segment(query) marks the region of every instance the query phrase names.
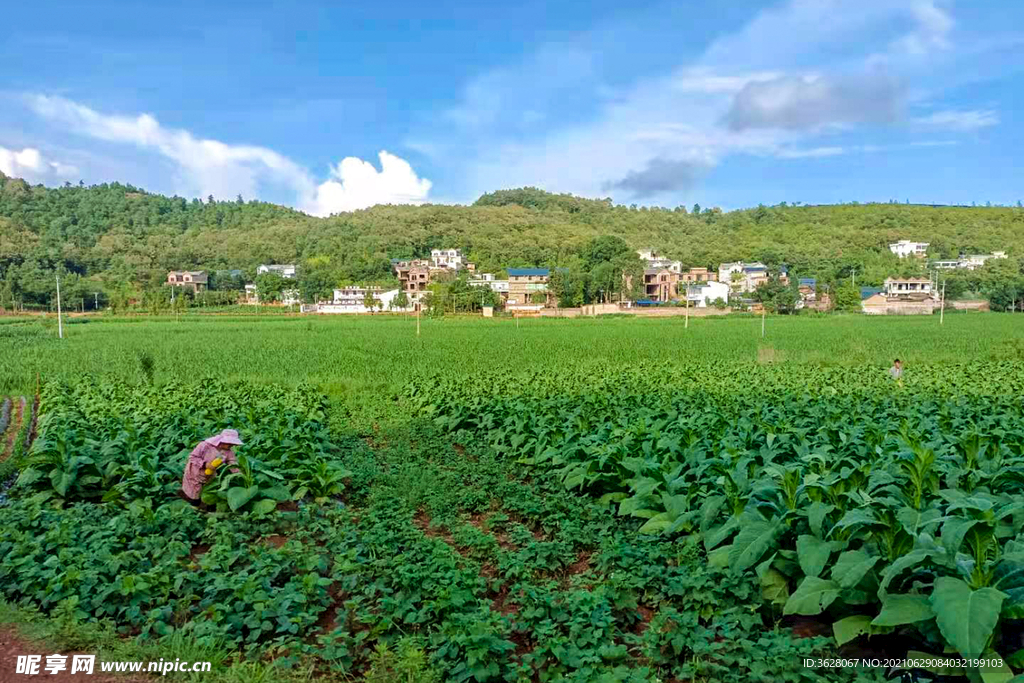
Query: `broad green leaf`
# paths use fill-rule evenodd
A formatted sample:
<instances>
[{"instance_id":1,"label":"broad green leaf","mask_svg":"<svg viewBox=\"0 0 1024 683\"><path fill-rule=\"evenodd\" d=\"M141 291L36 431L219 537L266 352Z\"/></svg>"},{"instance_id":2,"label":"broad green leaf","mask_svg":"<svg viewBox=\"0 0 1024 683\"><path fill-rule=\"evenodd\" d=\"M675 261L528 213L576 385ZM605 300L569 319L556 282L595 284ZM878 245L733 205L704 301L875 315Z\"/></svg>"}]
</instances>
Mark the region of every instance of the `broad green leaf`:
<instances>
[{"instance_id":1,"label":"broad green leaf","mask_svg":"<svg viewBox=\"0 0 1024 683\"><path fill-rule=\"evenodd\" d=\"M941 515L940 510L933 508L921 511L908 507L904 507L897 512L897 519L907 533L914 537L918 536L919 531L930 531L936 526Z\"/></svg>"},{"instance_id":2,"label":"broad green leaf","mask_svg":"<svg viewBox=\"0 0 1024 683\"><path fill-rule=\"evenodd\" d=\"M832 578L841 588L852 588L858 584L866 574L881 558L877 556L871 556L862 550L842 552L832 570Z\"/></svg>"},{"instance_id":3,"label":"broad green leaf","mask_svg":"<svg viewBox=\"0 0 1024 683\"><path fill-rule=\"evenodd\" d=\"M283 502L291 499L291 493L287 487L279 484L262 490L262 492L265 496L279 502Z\"/></svg>"},{"instance_id":4,"label":"broad green leaf","mask_svg":"<svg viewBox=\"0 0 1024 683\"><path fill-rule=\"evenodd\" d=\"M837 621L833 624L833 631L837 645L841 646L846 643L866 633L870 633L871 629L871 618L866 615L853 615Z\"/></svg>"},{"instance_id":5,"label":"broad green leaf","mask_svg":"<svg viewBox=\"0 0 1024 683\"><path fill-rule=\"evenodd\" d=\"M843 529L860 525L872 525L878 523L876 518L866 510L860 509L855 509L847 512L836 524L832 529Z\"/></svg>"},{"instance_id":6,"label":"broad green leaf","mask_svg":"<svg viewBox=\"0 0 1024 683\"><path fill-rule=\"evenodd\" d=\"M710 550L725 541L740 525L739 517L734 516L729 518L726 522L719 526L709 530L705 533L704 540L705 549Z\"/></svg>"},{"instance_id":7,"label":"broad green leaf","mask_svg":"<svg viewBox=\"0 0 1024 683\"><path fill-rule=\"evenodd\" d=\"M1014 675L1012 670L1007 663L995 652L990 650L982 655L982 659L991 660L997 659L1001 661L1001 666L993 667L988 666L984 667L979 667L978 672L980 676L982 683L1009 683L1014 680Z\"/></svg>"},{"instance_id":8,"label":"broad green leaf","mask_svg":"<svg viewBox=\"0 0 1024 683\"><path fill-rule=\"evenodd\" d=\"M775 545L776 536L780 533L782 526L781 520L777 519L768 520L751 515L744 517L729 554L729 567L736 572L745 570L757 563L765 553Z\"/></svg>"},{"instance_id":9,"label":"broad green leaf","mask_svg":"<svg viewBox=\"0 0 1024 683\"><path fill-rule=\"evenodd\" d=\"M785 605L789 597L788 581L782 574L773 568L768 568L761 576L762 599L771 604Z\"/></svg>"},{"instance_id":10,"label":"broad green leaf","mask_svg":"<svg viewBox=\"0 0 1024 683\"><path fill-rule=\"evenodd\" d=\"M252 511L257 514L267 514L276 510L277 504L275 500L267 498L268 499L262 499L254 504L252 508Z\"/></svg>"},{"instance_id":11,"label":"broad green leaf","mask_svg":"<svg viewBox=\"0 0 1024 683\"><path fill-rule=\"evenodd\" d=\"M252 499L259 491L258 485L246 488L240 487L233 487L228 490L226 498L229 506L232 511L236 511L242 507Z\"/></svg>"},{"instance_id":12,"label":"broad green leaf","mask_svg":"<svg viewBox=\"0 0 1024 683\"><path fill-rule=\"evenodd\" d=\"M1007 597L1003 603L1001 613L1004 618L1013 619L1024 619L1024 587L1017 587L1003 590Z\"/></svg>"},{"instance_id":13,"label":"broad green leaf","mask_svg":"<svg viewBox=\"0 0 1024 683\"><path fill-rule=\"evenodd\" d=\"M970 529L980 523L980 520L955 517L949 519L943 524L940 535L940 540L943 547L952 555L958 552L965 536Z\"/></svg>"},{"instance_id":14,"label":"broad green leaf","mask_svg":"<svg viewBox=\"0 0 1024 683\"><path fill-rule=\"evenodd\" d=\"M727 545L718 548L708 553L708 565L711 567L721 568L723 569L729 567L729 554L731 549L731 545Z\"/></svg>"},{"instance_id":15,"label":"broad green leaf","mask_svg":"<svg viewBox=\"0 0 1024 683\"><path fill-rule=\"evenodd\" d=\"M881 613L871 621L873 626L895 626L917 622L932 618L934 614L928 596L912 594L890 594L885 597Z\"/></svg>"},{"instance_id":16,"label":"broad green leaf","mask_svg":"<svg viewBox=\"0 0 1024 683\"><path fill-rule=\"evenodd\" d=\"M801 535L797 540L796 544L798 559L801 569L806 576L818 576L826 565L831 553L831 545L826 541L821 540L811 535Z\"/></svg>"},{"instance_id":17,"label":"broad green leaf","mask_svg":"<svg viewBox=\"0 0 1024 683\"><path fill-rule=\"evenodd\" d=\"M834 505L830 505L816 501L811 504L808 509L808 522L812 534L819 538L824 537L824 523L827 515L835 509Z\"/></svg>"},{"instance_id":18,"label":"broad green leaf","mask_svg":"<svg viewBox=\"0 0 1024 683\"><path fill-rule=\"evenodd\" d=\"M820 614L838 597L840 590L837 584L832 581L814 577L806 577L801 583L795 592L791 595L784 608L784 615L797 614L809 616Z\"/></svg>"},{"instance_id":19,"label":"broad green leaf","mask_svg":"<svg viewBox=\"0 0 1024 683\"><path fill-rule=\"evenodd\" d=\"M985 649L989 639L998 621L1005 594L993 588L971 589L967 583L959 579L948 577L939 577L935 581L930 601L940 630L947 641L966 659L978 658Z\"/></svg>"},{"instance_id":20,"label":"broad green leaf","mask_svg":"<svg viewBox=\"0 0 1024 683\"><path fill-rule=\"evenodd\" d=\"M668 512L662 512L648 520L645 524L641 526L638 532L642 534L648 534L652 535L661 533L669 528L673 523L675 516Z\"/></svg>"}]
</instances>

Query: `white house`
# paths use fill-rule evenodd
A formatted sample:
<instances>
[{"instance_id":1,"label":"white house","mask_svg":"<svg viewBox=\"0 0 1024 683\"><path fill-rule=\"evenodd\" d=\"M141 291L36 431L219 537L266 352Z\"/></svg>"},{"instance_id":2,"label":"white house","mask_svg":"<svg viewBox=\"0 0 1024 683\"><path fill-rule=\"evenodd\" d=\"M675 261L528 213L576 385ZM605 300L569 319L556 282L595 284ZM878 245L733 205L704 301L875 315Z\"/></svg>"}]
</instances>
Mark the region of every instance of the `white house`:
<instances>
[{"instance_id":1,"label":"white house","mask_svg":"<svg viewBox=\"0 0 1024 683\"><path fill-rule=\"evenodd\" d=\"M264 264L257 267L257 275L274 272L287 279L295 279L297 272L297 267L291 264L285 265Z\"/></svg>"},{"instance_id":2,"label":"white house","mask_svg":"<svg viewBox=\"0 0 1024 683\"><path fill-rule=\"evenodd\" d=\"M760 262L747 263L741 262L722 263L718 270L718 282L727 284L736 292L753 292L759 284L767 281L769 277L768 267ZM780 269L780 277L785 278L785 271Z\"/></svg>"},{"instance_id":3,"label":"white house","mask_svg":"<svg viewBox=\"0 0 1024 683\"><path fill-rule=\"evenodd\" d=\"M319 304L317 308L317 313L367 313L372 311L364 305L367 292L370 292L374 300L381 303L373 311L384 311L391 310L391 303L401 290L397 289L384 291L379 287L361 287L354 286L334 289L332 301Z\"/></svg>"},{"instance_id":4,"label":"white house","mask_svg":"<svg viewBox=\"0 0 1024 683\"><path fill-rule=\"evenodd\" d=\"M431 263L433 267L454 270L459 270L466 266L464 258L460 250L456 249L431 249Z\"/></svg>"},{"instance_id":5,"label":"white house","mask_svg":"<svg viewBox=\"0 0 1024 683\"><path fill-rule=\"evenodd\" d=\"M500 294L507 294L509 290L509 281L496 279L494 275L490 273L482 273L468 280L467 284L473 287L486 287Z\"/></svg>"},{"instance_id":6,"label":"white house","mask_svg":"<svg viewBox=\"0 0 1024 683\"><path fill-rule=\"evenodd\" d=\"M281 291L281 304L289 306L301 303L300 293L298 289L289 289ZM245 302L249 304L256 304L260 303L256 285L251 283L244 286L245 296Z\"/></svg>"},{"instance_id":7,"label":"white house","mask_svg":"<svg viewBox=\"0 0 1024 683\"><path fill-rule=\"evenodd\" d=\"M955 260L936 260L929 262L929 267L934 269L941 270L963 269L974 270L985 265L986 262L990 260L1007 258L1005 251L995 251L990 254L977 254L967 255L961 254L959 258Z\"/></svg>"},{"instance_id":8,"label":"white house","mask_svg":"<svg viewBox=\"0 0 1024 683\"><path fill-rule=\"evenodd\" d=\"M699 284L692 284L687 286L686 291L686 298L690 305L700 308L706 308L712 305L718 299L728 302L730 291L730 286L724 282L709 281Z\"/></svg>"},{"instance_id":9,"label":"white house","mask_svg":"<svg viewBox=\"0 0 1024 683\"><path fill-rule=\"evenodd\" d=\"M910 256L919 257L925 257L929 243L924 243L907 240L899 240L898 242L889 244L890 251L894 254L901 258Z\"/></svg>"}]
</instances>

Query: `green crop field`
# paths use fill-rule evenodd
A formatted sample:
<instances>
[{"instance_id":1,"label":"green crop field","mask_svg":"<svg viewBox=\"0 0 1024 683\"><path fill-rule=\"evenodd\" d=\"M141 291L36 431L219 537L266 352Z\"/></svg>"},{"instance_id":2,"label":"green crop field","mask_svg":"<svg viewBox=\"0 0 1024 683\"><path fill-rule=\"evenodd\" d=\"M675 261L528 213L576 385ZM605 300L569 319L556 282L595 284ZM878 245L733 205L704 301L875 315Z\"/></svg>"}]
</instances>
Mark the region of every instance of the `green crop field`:
<instances>
[{"instance_id":1,"label":"green crop field","mask_svg":"<svg viewBox=\"0 0 1024 683\"><path fill-rule=\"evenodd\" d=\"M100 658L130 651L216 662L212 680L541 681L879 681L900 674L885 665L912 657L917 680L1008 682L1024 667L1024 326L1010 314L961 314L938 318L768 317L763 338L760 318L669 319L423 319L421 335L410 317L188 316L179 319L74 319L59 341L53 321L13 320L0 324L0 395L3 401L0 479L17 481L4 495L0 544L0 612L48 628L52 637L100 649ZM186 455L198 441L228 426L240 431L239 472L221 471L203 490L206 512L176 498ZM894 356L906 362L901 382L886 373ZM815 663L839 658L860 666Z\"/></svg>"}]
</instances>

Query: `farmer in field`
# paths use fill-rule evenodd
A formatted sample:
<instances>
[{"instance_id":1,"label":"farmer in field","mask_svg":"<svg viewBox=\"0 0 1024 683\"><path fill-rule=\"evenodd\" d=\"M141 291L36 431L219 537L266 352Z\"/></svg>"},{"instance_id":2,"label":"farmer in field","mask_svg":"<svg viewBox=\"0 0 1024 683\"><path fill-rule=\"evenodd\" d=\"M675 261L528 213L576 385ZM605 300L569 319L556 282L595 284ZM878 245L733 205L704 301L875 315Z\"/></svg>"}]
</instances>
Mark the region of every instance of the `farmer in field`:
<instances>
[{"instance_id":1,"label":"farmer in field","mask_svg":"<svg viewBox=\"0 0 1024 683\"><path fill-rule=\"evenodd\" d=\"M897 357L894 361L892 366L889 371L890 376L895 380L901 380L902 376L902 365L901 361Z\"/></svg>"},{"instance_id":2,"label":"farmer in field","mask_svg":"<svg viewBox=\"0 0 1024 683\"><path fill-rule=\"evenodd\" d=\"M182 483L182 488L178 495L193 504L198 504L202 491L203 486L215 473L218 468L224 464L234 464L238 461L231 447L242 444L237 431L233 429L225 429L219 434L201 441L190 454L186 463ZM232 472L238 472L237 468L233 468Z\"/></svg>"}]
</instances>

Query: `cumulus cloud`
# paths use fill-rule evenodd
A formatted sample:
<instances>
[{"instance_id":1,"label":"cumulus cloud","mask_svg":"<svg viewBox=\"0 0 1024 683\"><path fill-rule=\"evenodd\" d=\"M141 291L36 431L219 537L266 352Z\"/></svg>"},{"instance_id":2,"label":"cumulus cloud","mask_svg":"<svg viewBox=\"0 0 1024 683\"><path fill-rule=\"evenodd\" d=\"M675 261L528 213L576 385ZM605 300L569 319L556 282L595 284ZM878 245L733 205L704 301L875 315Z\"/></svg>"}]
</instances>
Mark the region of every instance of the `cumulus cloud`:
<instances>
[{"instance_id":1,"label":"cumulus cloud","mask_svg":"<svg viewBox=\"0 0 1024 683\"><path fill-rule=\"evenodd\" d=\"M319 185L310 172L290 159L268 148L249 145L230 145L217 140L198 138L188 131L163 126L150 113L131 116L104 114L65 98L35 95L28 98L29 106L39 115L69 128L72 132L108 142L131 144L143 149L154 151L173 162L176 170L175 191L185 195L229 198L239 194L249 197L261 196L261 189L272 188L284 191L294 198L294 206L316 215L363 208L379 203L403 203L425 201L431 182L418 179L407 162L385 152L381 153L382 172L378 173L369 163L353 157L346 158L331 172L332 178Z\"/></svg>"},{"instance_id":2,"label":"cumulus cloud","mask_svg":"<svg viewBox=\"0 0 1024 683\"><path fill-rule=\"evenodd\" d=\"M912 119L912 123L921 127L933 129L943 129L955 131L968 132L997 125L999 121L998 115L993 110L941 110L925 116Z\"/></svg>"},{"instance_id":3,"label":"cumulus cloud","mask_svg":"<svg viewBox=\"0 0 1024 683\"><path fill-rule=\"evenodd\" d=\"M73 165L66 164L46 158L37 148L26 147L19 151L0 147L0 171L8 176L23 178L33 182L43 182L58 179L69 179L76 175L78 171Z\"/></svg>"},{"instance_id":4,"label":"cumulus cloud","mask_svg":"<svg viewBox=\"0 0 1024 683\"><path fill-rule=\"evenodd\" d=\"M317 187L315 213L322 215L354 210L377 204L419 204L426 201L432 184L429 180L419 178L408 162L385 151L380 151L379 156L381 167L380 172L370 163L354 157L348 157L331 170L332 178Z\"/></svg>"},{"instance_id":5,"label":"cumulus cloud","mask_svg":"<svg viewBox=\"0 0 1024 683\"><path fill-rule=\"evenodd\" d=\"M739 131L752 128L777 128L793 130L813 130L829 124L886 123L895 121L900 117L904 104L905 91L886 73L866 73L846 76L785 76L771 80L748 82L735 96L725 119L730 129Z\"/></svg>"}]
</instances>

